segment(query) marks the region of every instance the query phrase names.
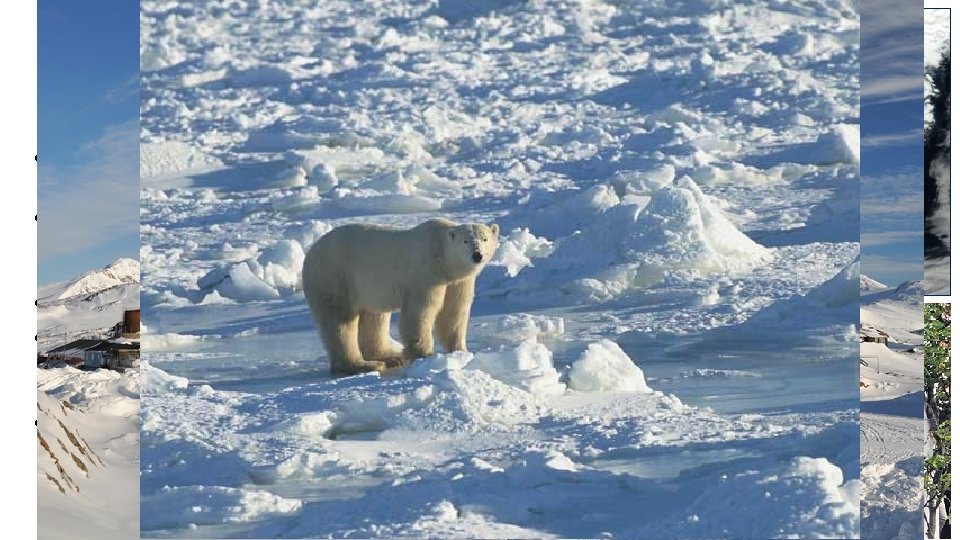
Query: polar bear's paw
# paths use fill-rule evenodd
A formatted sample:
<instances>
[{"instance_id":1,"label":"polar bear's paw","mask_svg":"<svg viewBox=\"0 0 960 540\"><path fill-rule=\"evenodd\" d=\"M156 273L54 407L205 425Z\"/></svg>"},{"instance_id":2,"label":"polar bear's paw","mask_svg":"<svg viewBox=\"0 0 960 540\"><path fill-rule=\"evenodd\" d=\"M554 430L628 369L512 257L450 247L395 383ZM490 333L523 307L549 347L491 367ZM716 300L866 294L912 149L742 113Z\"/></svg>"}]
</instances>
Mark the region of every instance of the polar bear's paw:
<instances>
[{"instance_id":1,"label":"polar bear's paw","mask_svg":"<svg viewBox=\"0 0 960 540\"><path fill-rule=\"evenodd\" d=\"M404 361L402 357L398 355L394 357L382 358L379 360L384 363L385 363L387 368L390 369L405 367L408 363Z\"/></svg>"},{"instance_id":2,"label":"polar bear's paw","mask_svg":"<svg viewBox=\"0 0 960 540\"><path fill-rule=\"evenodd\" d=\"M364 361L362 362L331 366L331 370L334 376L339 377L354 375L376 371L382 373L389 368L386 362L382 361Z\"/></svg>"}]
</instances>

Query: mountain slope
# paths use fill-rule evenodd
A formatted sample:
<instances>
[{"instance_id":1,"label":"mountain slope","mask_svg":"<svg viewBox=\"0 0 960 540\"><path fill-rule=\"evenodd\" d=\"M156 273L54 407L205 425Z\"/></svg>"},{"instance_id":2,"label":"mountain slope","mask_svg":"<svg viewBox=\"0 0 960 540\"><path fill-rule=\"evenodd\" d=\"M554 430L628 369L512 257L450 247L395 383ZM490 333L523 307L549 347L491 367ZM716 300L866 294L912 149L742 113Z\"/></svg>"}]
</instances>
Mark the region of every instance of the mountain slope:
<instances>
[{"instance_id":1,"label":"mountain slope","mask_svg":"<svg viewBox=\"0 0 960 540\"><path fill-rule=\"evenodd\" d=\"M74 279L47 285L38 290L39 305L49 305L83 295L89 295L116 287L125 284L138 284L140 280L140 265L138 261L127 258L120 258L103 268L87 272Z\"/></svg>"},{"instance_id":2,"label":"mountain slope","mask_svg":"<svg viewBox=\"0 0 960 540\"><path fill-rule=\"evenodd\" d=\"M923 303L923 285L921 281L906 281L894 288L888 288L861 295L861 304L875 304L879 303L894 304L909 308L916 310L921 310ZM861 291L863 291L863 281L861 278Z\"/></svg>"},{"instance_id":3,"label":"mountain slope","mask_svg":"<svg viewBox=\"0 0 960 540\"><path fill-rule=\"evenodd\" d=\"M890 287L865 275L861 274L860 277L860 288L861 294L869 293L887 289Z\"/></svg>"},{"instance_id":4,"label":"mountain slope","mask_svg":"<svg viewBox=\"0 0 960 540\"><path fill-rule=\"evenodd\" d=\"M44 351L77 338L99 336L122 319L123 309L139 308L140 282L140 264L137 260L122 258L101 269L87 272L74 279L47 285L38 290L37 314L38 318L38 350Z\"/></svg>"}]
</instances>

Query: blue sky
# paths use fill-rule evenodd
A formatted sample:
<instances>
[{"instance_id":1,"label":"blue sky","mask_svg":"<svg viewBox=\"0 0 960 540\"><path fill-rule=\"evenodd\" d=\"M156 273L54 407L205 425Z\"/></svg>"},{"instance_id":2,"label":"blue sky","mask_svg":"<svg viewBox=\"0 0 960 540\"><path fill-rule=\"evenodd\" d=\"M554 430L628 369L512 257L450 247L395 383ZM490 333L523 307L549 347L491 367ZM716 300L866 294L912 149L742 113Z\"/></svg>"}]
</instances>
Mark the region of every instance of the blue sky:
<instances>
[{"instance_id":1,"label":"blue sky","mask_svg":"<svg viewBox=\"0 0 960 540\"><path fill-rule=\"evenodd\" d=\"M121 256L139 258L139 2L77 2L73 0L45 0L38 5L38 145L39 163L38 186L39 227L38 232L38 285L71 278L83 272L104 266Z\"/></svg>"},{"instance_id":2,"label":"blue sky","mask_svg":"<svg viewBox=\"0 0 960 540\"><path fill-rule=\"evenodd\" d=\"M861 11L861 233L862 273L892 286L907 280L923 280L923 164L922 137L923 113L923 2L919 1L882 0L869 2Z\"/></svg>"}]
</instances>

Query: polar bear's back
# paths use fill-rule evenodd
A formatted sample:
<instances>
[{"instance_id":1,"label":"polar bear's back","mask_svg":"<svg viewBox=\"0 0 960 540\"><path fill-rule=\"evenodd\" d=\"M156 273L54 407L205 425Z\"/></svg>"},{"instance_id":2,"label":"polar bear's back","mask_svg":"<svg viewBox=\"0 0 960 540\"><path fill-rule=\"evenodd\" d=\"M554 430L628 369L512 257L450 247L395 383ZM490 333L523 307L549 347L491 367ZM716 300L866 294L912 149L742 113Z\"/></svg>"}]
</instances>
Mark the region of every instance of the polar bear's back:
<instances>
[{"instance_id":1,"label":"polar bear's back","mask_svg":"<svg viewBox=\"0 0 960 540\"><path fill-rule=\"evenodd\" d=\"M430 245L438 223L427 222L411 229L406 229L370 224L352 224L338 227L317 240L307 253L303 268L303 287L307 296L324 297L326 302L386 312L399 309L402 293L410 282L421 279L431 261Z\"/></svg>"}]
</instances>

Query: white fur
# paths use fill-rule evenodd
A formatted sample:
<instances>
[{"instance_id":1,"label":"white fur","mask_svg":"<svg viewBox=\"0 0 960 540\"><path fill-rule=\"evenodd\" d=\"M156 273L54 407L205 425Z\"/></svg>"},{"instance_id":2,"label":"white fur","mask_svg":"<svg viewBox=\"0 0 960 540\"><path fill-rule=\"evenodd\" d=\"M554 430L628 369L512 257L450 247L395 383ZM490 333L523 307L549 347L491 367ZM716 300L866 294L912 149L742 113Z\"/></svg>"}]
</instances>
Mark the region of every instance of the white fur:
<instances>
[{"instance_id":1,"label":"white fur","mask_svg":"<svg viewBox=\"0 0 960 540\"><path fill-rule=\"evenodd\" d=\"M448 351L466 350L466 332L476 276L490 259L498 246L499 226L476 224L458 225L446 219L433 219L408 230L372 225L348 225L337 228L320 238L309 250L304 261L302 277L304 293L327 350L333 373L343 375L383 369L408 363L414 359L432 355L434 351L434 327L441 345ZM400 311L399 327L402 351L389 336L390 313ZM472 259L475 252L483 256L479 263Z\"/></svg>"}]
</instances>

